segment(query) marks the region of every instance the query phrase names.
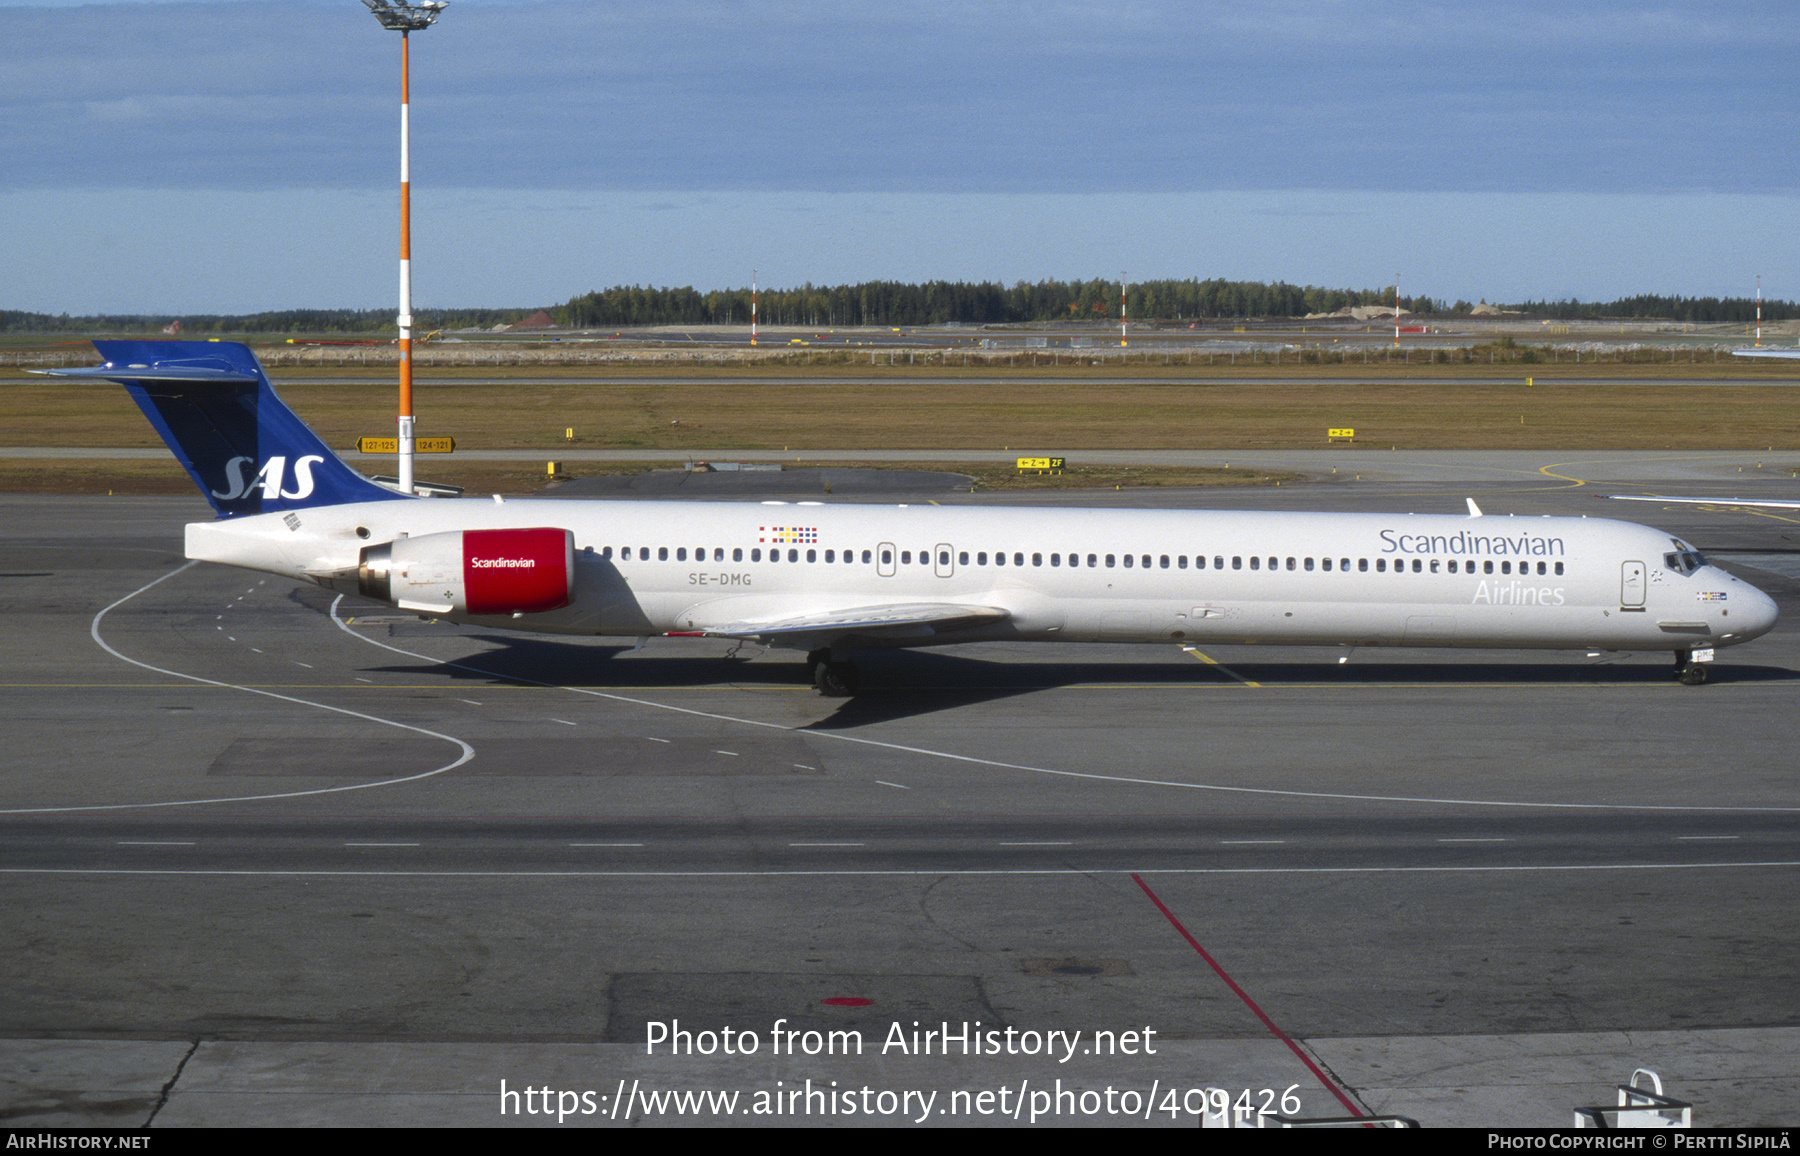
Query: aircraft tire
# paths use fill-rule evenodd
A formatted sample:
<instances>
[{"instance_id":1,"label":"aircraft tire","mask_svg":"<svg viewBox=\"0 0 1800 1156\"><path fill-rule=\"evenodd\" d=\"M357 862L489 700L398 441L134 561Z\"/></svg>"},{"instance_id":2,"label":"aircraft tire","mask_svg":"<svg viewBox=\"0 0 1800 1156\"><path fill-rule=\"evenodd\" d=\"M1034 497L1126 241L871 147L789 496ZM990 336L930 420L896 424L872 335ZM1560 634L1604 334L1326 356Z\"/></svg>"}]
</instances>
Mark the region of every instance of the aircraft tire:
<instances>
[{"instance_id":1,"label":"aircraft tire","mask_svg":"<svg viewBox=\"0 0 1800 1156\"><path fill-rule=\"evenodd\" d=\"M813 679L815 687L823 697L844 698L853 696L857 690L859 680L856 665L849 661L834 662L827 658L813 663Z\"/></svg>"}]
</instances>

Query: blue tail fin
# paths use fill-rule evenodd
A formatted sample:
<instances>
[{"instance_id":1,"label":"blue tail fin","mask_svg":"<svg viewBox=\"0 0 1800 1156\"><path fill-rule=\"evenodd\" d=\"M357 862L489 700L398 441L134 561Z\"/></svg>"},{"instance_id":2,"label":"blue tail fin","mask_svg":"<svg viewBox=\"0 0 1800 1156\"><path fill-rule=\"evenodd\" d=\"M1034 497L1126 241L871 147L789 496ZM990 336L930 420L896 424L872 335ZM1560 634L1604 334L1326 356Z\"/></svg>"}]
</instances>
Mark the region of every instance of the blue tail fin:
<instances>
[{"instance_id":1,"label":"blue tail fin","mask_svg":"<svg viewBox=\"0 0 1800 1156\"><path fill-rule=\"evenodd\" d=\"M220 516L227 517L404 497L367 479L344 463L277 396L266 374L248 347L233 342L95 341L105 364L96 368L46 371L56 375L105 379L122 383Z\"/></svg>"}]
</instances>

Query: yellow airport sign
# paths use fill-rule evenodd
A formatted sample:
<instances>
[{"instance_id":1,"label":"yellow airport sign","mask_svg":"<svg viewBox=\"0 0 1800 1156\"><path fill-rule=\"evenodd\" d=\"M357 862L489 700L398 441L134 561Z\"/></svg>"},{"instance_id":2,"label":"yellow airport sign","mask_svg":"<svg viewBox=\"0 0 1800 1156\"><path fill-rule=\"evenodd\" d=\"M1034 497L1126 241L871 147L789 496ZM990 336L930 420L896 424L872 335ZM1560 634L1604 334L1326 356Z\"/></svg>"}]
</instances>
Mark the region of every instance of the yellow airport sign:
<instances>
[{"instance_id":1,"label":"yellow airport sign","mask_svg":"<svg viewBox=\"0 0 1800 1156\"><path fill-rule=\"evenodd\" d=\"M1354 429L1348 428L1342 428L1340 429L1328 429L1328 439L1353 439L1354 435Z\"/></svg>"},{"instance_id":2,"label":"yellow airport sign","mask_svg":"<svg viewBox=\"0 0 1800 1156\"><path fill-rule=\"evenodd\" d=\"M1055 458L1045 457L1022 457L1017 459L1017 468L1021 470L1062 470L1065 466L1065 459L1059 457Z\"/></svg>"},{"instance_id":3,"label":"yellow airport sign","mask_svg":"<svg viewBox=\"0 0 1800 1156\"><path fill-rule=\"evenodd\" d=\"M367 437L359 439L357 446L358 452L368 454L397 454L399 450L399 439L395 437ZM454 451L455 446L453 437L415 438L414 449L416 453L449 453Z\"/></svg>"}]
</instances>

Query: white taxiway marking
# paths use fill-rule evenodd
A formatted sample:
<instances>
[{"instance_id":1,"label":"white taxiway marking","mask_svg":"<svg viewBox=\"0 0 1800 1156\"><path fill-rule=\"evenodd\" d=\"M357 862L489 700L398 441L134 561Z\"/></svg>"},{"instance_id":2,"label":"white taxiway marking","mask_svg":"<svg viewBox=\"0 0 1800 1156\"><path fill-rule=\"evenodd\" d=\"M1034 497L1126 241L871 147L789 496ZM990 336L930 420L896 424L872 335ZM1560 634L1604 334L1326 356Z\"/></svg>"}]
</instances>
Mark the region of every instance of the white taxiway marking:
<instances>
[{"instance_id":1,"label":"white taxiway marking","mask_svg":"<svg viewBox=\"0 0 1800 1156\"><path fill-rule=\"evenodd\" d=\"M836 731L808 731L811 738L845 742L962 763L1037 774L1143 786L1265 796L1367 802L1426 804L1528 809L1677 812L1796 813L1800 807L1554 802L1374 795L1238 786L1165 780L1047 768L890 742ZM448 661L358 635L336 616L341 597L332 603L331 617L341 630L367 644L411 657L492 677L505 677L519 684L558 688L567 692L669 712L754 727L791 732L800 729L781 723L745 718L580 687L573 687L515 676L497 676L494 672L466 663Z\"/></svg>"},{"instance_id":2,"label":"white taxiway marking","mask_svg":"<svg viewBox=\"0 0 1800 1156\"><path fill-rule=\"evenodd\" d=\"M90 636L97 645L117 659L142 669L204 685L256 695L296 705L361 719L451 743L462 751L455 760L435 769L409 776L306 790L256 795L130 803L0 809L0 814L34 814L179 806L294 798L365 789L414 781L447 772L471 760L476 752L470 744L448 735L366 713L294 697L259 688L242 686L161 668L126 656L107 643L101 635L101 624L108 613L135 597L190 568L195 563L189 562L120 598L97 613L90 622Z\"/></svg>"},{"instance_id":3,"label":"white taxiway marking","mask_svg":"<svg viewBox=\"0 0 1800 1156\"><path fill-rule=\"evenodd\" d=\"M1126 875L1207 876L1468 873L1513 873L1800 868L1800 860L1755 862L1501 865L1479 866L1392 866L1196 868L1091 868L1087 867L955 869L796 869L728 870L573 869L522 871L487 870L283 869L69 868L0 868L0 875L215 876L258 877L515 878L603 878L800 877L851 876L881 877Z\"/></svg>"}]
</instances>

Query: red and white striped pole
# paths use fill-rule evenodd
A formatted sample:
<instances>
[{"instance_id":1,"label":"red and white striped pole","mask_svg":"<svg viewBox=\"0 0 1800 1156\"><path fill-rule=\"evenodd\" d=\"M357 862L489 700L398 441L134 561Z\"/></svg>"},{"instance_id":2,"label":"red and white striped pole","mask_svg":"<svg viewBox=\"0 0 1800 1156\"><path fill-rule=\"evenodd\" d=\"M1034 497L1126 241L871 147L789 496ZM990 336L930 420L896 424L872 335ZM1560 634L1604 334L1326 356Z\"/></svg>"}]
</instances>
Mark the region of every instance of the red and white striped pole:
<instances>
[{"instance_id":1,"label":"red and white striped pole","mask_svg":"<svg viewBox=\"0 0 1800 1156\"><path fill-rule=\"evenodd\" d=\"M1760 275L1757 275L1756 280L1757 295L1756 302L1756 321L1755 346L1760 348L1761 342L1762 300L1760 285Z\"/></svg>"},{"instance_id":2,"label":"red and white striped pole","mask_svg":"<svg viewBox=\"0 0 1800 1156\"><path fill-rule=\"evenodd\" d=\"M1127 314L1126 291L1126 276L1125 271L1121 271L1121 347L1127 346Z\"/></svg>"},{"instance_id":3,"label":"red and white striped pole","mask_svg":"<svg viewBox=\"0 0 1800 1156\"><path fill-rule=\"evenodd\" d=\"M400 156L400 227L398 340L399 362L398 441L398 484L402 493L411 494L414 490L414 431L412 335L413 330L410 252L409 69L409 32L403 28L400 118L401 139Z\"/></svg>"},{"instance_id":4,"label":"red and white striped pole","mask_svg":"<svg viewBox=\"0 0 1800 1156\"><path fill-rule=\"evenodd\" d=\"M751 346L757 345L758 337L758 315L756 270L753 269L752 306L752 325Z\"/></svg>"},{"instance_id":5,"label":"red and white striped pole","mask_svg":"<svg viewBox=\"0 0 1800 1156\"><path fill-rule=\"evenodd\" d=\"M398 340L399 360L398 447L398 489L407 494L414 492L414 441L412 337L413 327L410 262L410 148L409 125L410 31L424 29L434 23L449 0L425 0L415 5L402 0L363 0L382 27L402 32L400 123L400 230Z\"/></svg>"},{"instance_id":6,"label":"red and white striped pole","mask_svg":"<svg viewBox=\"0 0 1800 1156\"><path fill-rule=\"evenodd\" d=\"M1394 313L1395 330L1394 341L1395 347L1400 346L1400 275L1396 272L1396 279Z\"/></svg>"}]
</instances>

